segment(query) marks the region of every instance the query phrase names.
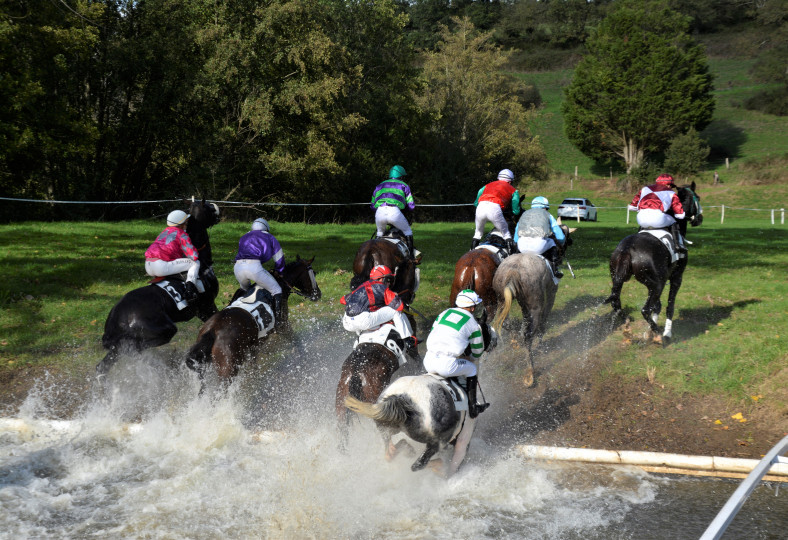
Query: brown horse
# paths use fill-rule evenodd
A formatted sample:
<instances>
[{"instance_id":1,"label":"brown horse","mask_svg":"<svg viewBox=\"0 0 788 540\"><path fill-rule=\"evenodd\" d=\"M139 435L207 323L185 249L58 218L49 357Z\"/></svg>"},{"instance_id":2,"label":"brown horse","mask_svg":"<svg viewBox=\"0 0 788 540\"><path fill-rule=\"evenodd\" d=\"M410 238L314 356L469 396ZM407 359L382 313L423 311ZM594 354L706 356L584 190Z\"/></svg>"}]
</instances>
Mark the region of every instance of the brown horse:
<instances>
[{"instance_id":1,"label":"brown horse","mask_svg":"<svg viewBox=\"0 0 788 540\"><path fill-rule=\"evenodd\" d=\"M230 305L210 317L200 329L198 334L197 343L190 348L186 360L186 366L198 372L202 380L209 365L213 366L219 379L226 385L237 375L240 367L248 355L253 352L262 339L273 327L273 314L270 296L267 301L258 302L251 311ZM286 265L280 277L276 277L283 289L282 318L287 325L287 301L291 292L307 297L312 301L320 300L321 292L316 282L314 271L311 266L314 258L307 260L297 256L295 261ZM236 297L242 296L236 292Z\"/></svg>"},{"instance_id":2,"label":"brown horse","mask_svg":"<svg viewBox=\"0 0 788 540\"><path fill-rule=\"evenodd\" d=\"M393 374L400 366L397 355L385 346L377 343L362 343L355 347L343 364L339 382L337 386L335 406L341 441L340 445L344 449L348 436L348 431L351 415L345 405L345 397L350 396L364 402L371 403L375 402L383 390L389 383ZM405 344L400 344L403 349Z\"/></svg>"},{"instance_id":3,"label":"brown horse","mask_svg":"<svg viewBox=\"0 0 788 540\"><path fill-rule=\"evenodd\" d=\"M384 265L390 268L395 274L395 279L390 289L399 294L405 304L409 306L415 298L415 293L418 286L417 279L416 265L410 258L405 256L394 243L384 239L377 238L366 241L360 246L353 263L353 271L354 275L350 282L350 288L353 290L369 279L369 274L372 268L377 265Z\"/></svg>"},{"instance_id":4,"label":"brown horse","mask_svg":"<svg viewBox=\"0 0 788 540\"><path fill-rule=\"evenodd\" d=\"M482 299L490 321L495 314L498 302L498 297L493 287L493 277L498 267L496 257L488 249L478 248L467 252L461 256L456 264L454 277L451 288L449 302L452 307L459 292L465 289L473 289Z\"/></svg>"}]
</instances>

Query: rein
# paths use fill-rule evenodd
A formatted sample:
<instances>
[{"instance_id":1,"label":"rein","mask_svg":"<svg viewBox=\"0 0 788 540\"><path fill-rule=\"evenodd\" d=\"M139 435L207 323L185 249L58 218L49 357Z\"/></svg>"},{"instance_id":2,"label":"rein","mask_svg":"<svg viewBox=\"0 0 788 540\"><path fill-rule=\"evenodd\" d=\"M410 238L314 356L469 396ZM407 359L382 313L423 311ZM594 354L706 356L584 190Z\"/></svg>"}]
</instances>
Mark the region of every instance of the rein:
<instances>
[{"instance_id":1,"label":"rein","mask_svg":"<svg viewBox=\"0 0 788 540\"><path fill-rule=\"evenodd\" d=\"M313 294L307 294L297 288L287 281L284 276L280 274L282 281L288 288L292 292L298 295L306 298L310 298L314 293L314 289L316 289L316 281L314 276L314 272L311 265L306 265L305 270L310 273L310 279L313 286Z\"/></svg>"}]
</instances>

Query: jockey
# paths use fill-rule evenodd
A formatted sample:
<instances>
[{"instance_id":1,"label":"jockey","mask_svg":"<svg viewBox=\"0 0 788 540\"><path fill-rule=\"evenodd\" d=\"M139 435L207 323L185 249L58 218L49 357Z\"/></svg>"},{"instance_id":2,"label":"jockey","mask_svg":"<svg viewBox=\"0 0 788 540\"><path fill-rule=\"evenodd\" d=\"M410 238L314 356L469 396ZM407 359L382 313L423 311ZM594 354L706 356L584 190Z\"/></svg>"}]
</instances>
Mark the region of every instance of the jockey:
<instances>
[{"instance_id":1,"label":"jockey","mask_svg":"<svg viewBox=\"0 0 788 540\"><path fill-rule=\"evenodd\" d=\"M405 183L406 173L404 168L397 164L389 171L389 178L376 186L372 196L370 207L376 211L375 216L377 231L377 237L383 237L387 225L392 225L401 231L405 236L406 242L412 259L416 259L413 243L413 234L410 225L402 212L406 209L411 212L415 210L415 203L409 185Z\"/></svg>"},{"instance_id":2,"label":"jockey","mask_svg":"<svg viewBox=\"0 0 788 540\"><path fill-rule=\"evenodd\" d=\"M663 174L656 178L656 183L642 188L629 205L627 210L636 210L638 223L642 229L659 229L663 228L670 231L673 235L675 244L679 252L686 253L686 247L676 224L676 220L685 219L685 212L677 194L672 190L675 186L672 175ZM674 215L667 214L670 209Z\"/></svg>"},{"instance_id":3,"label":"jockey","mask_svg":"<svg viewBox=\"0 0 788 540\"><path fill-rule=\"evenodd\" d=\"M559 246L563 247L566 241L566 236L555 218L548 212L549 206L549 200L542 196L536 196L531 203L531 208L523 213L515 230L515 236L518 250L522 253L530 252L542 255L551 263L555 277L561 279L563 274L558 268L561 261Z\"/></svg>"},{"instance_id":4,"label":"jockey","mask_svg":"<svg viewBox=\"0 0 788 540\"><path fill-rule=\"evenodd\" d=\"M343 325L346 330L360 334L366 331L377 329L380 325L391 322L405 343L405 352L412 358L421 361L417 348L417 341L409 321L403 312L404 304L399 296L389 288L394 278L393 272L386 265L376 265L370 272L370 279L351 292L340 299L340 303L346 306L345 313L343 317Z\"/></svg>"},{"instance_id":5,"label":"jockey","mask_svg":"<svg viewBox=\"0 0 788 540\"><path fill-rule=\"evenodd\" d=\"M238 251L235 258L234 273L240 287L245 290L250 289L252 281L259 286L270 292L273 298L273 308L275 320L279 323L282 313L282 288L274 277L261 265L270 260L274 261L275 272L280 273L285 269L285 261L282 249L277 239L270 232L270 226L264 218L256 218L252 224L251 231L245 234L240 238Z\"/></svg>"},{"instance_id":6,"label":"jockey","mask_svg":"<svg viewBox=\"0 0 788 540\"><path fill-rule=\"evenodd\" d=\"M499 171L497 180L489 183L479 190L475 204L476 208L475 217L475 230L471 249L477 248L482 238L485 224L489 221L493 223L495 230L499 232L506 242L510 253L514 253L514 243L504 213L510 205L512 213L516 216L520 214L520 195L517 189L512 186L514 175L512 171L508 169Z\"/></svg>"},{"instance_id":7,"label":"jockey","mask_svg":"<svg viewBox=\"0 0 788 540\"><path fill-rule=\"evenodd\" d=\"M426 341L427 352L424 358L424 367L428 373L434 373L444 377L456 377L465 376L469 408L469 417L474 418L488 407L490 403L476 404L476 394L478 381L476 365L472 361L480 358L485 348L481 328L474 316L475 309L482 303L482 299L473 290L467 289L459 293L455 301L456 308L449 308L438 316ZM472 360L459 357L469 355Z\"/></svg>"},{"instance_id":8,"label":"jockey","mask_svg":"<svg viewBox=\"0 0 788 540\"><path fill-rule=\"evenodd\" d=\"M197 298L198 293L205 292L202 282L198 279L200 266L198 255L185 228L190 216L181 210L173 210L167 217L167 226L145 252L145 269L147 274L152 277L163 277L186 271L186 294L189 300Z\"/></svg>"}]
</instances>

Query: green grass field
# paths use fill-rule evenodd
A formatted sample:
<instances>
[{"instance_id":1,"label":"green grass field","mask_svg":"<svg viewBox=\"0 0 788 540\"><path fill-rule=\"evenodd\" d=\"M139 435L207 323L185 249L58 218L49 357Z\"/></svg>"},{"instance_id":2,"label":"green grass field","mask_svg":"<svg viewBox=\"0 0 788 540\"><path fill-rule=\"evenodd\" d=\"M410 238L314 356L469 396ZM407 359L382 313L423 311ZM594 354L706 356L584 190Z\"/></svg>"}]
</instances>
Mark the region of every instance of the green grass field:
<instances>
[{"instance_id":1,"label":"green grass field","mask_svg":"<svg viewBox=\"0 0 788 540\"><path fill-rule=\"evenodd\" d=\"M676 392L717 393L736 400L777 392L786 381L785 361L788 348L788 236L785 225L772 227L764 219L734 214L721 225L709 212L705 226L691 230L691 260L678 299L674 335L677 341L667 349L645 345L637 336L646 327L638 312L645 299L645 288L634 282L625 285L622 301L634 319L632 340L625 338L620 328L611 334L599 331L606 326L610 308L599 304L609 293L608 259L618 241L634 230L634 220L627 226L624 210L601 210L598 223L570 223L578 228L569 257L577 279L565 278L559 290L547 338L561 354L561 342L583 332L598 336L588 339L589 354L605 359L613 369L638 377L656 365L659 383ZM160 230L158 223L137 221L128 223L29 223L0 226L0 370L19 369L27 366L50 367L74 373L89 373L101 357L100 338L108 310L126 291L145 284L142 253ZM273 227L288 256L315 257L314 267L324 295L319 303L303 302L297 297L290 298L291 313L298 326L311 318L340 318L342 311L338 298L347 291L350 265L358 245L372 234L373 225L311 225L274 222ZM466 249L473 231L470 223L417 223L414 228L417 246L423 251L422 282L414 307L430 319L446 307L455 261ZM219 304L224 305L236 287L231 265L239 237L247 230L247 224L224 222L212 229L216 271L221 285ZM172 346L183 351L195 339L199 321L182 324ZM420 321L419 335L425 335L427 325Z\"/></svg>"}]
</instances>

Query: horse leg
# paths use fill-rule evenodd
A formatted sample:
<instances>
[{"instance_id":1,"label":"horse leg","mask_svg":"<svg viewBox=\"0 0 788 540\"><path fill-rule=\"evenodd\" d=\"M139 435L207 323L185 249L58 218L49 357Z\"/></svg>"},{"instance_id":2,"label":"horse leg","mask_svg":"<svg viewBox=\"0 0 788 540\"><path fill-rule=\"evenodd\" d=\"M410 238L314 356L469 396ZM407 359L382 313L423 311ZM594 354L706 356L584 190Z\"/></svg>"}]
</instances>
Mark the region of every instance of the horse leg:
<instances>
[{"instance_id":1,"label":"horse leg","mask_svg":"<svg viewBox=\"0 0 788 540\"><path fill-rule=\"evenodd\" d=\"M670 285L666 310L666 319L662 339L663 347L669 345L672 338L672 321L674 314L675 300L679 289L682 283L682 272L677 272L670 280Z\"/></svg>"},{"instance_id":2,"label":"horse leg","mask_svg":"<svg viewBox=\"0 0 788 540\"><path fill-rule=\"evenodd\" d=\"M411 469L414 472L421 470L426 467L432 457L439 451L440 445L438 441L432 441L427 443L427 447L420 457L412 464Z\"/></svg>"},{"instance_id":3,"label":"horse leg","mask_svg":"<svg viewBox=\"0 0 788 540\"><path fill-rule=\"evenodd\" d=\"M448 472L449 476L455 474L464 460L474 430L476 419L466 418L466 421L455 443L455 449L450 463Z\"/></svg>"},{"instance_id":4,"label":"horse leg","mask_svg":"<svg viewBox=\"0 0 788 540\"><path fill-rule=\"evenodd\" d=\"M527 387L532 387L534 384L534 372L532 348L535 330L535 322L533 317L525 308L523 311L523 321L526 359L526 366L523 378L523 384Z\"/></svg>"},{"instance_id":5,"label":"horse leg","mask_svg":"<svg viewBox=\"0 0 788 540\"><path fill-rule=\"evenodd\" d=\"M646 302L641 310L641 312L644 318L649 325L649 331L653 334L659 334L659 328L657 323L659 313L661 309L661 303L660 298L665 284L658 283L655 281L647 284L649 294Z\"/></svg>"}]
</instances>

